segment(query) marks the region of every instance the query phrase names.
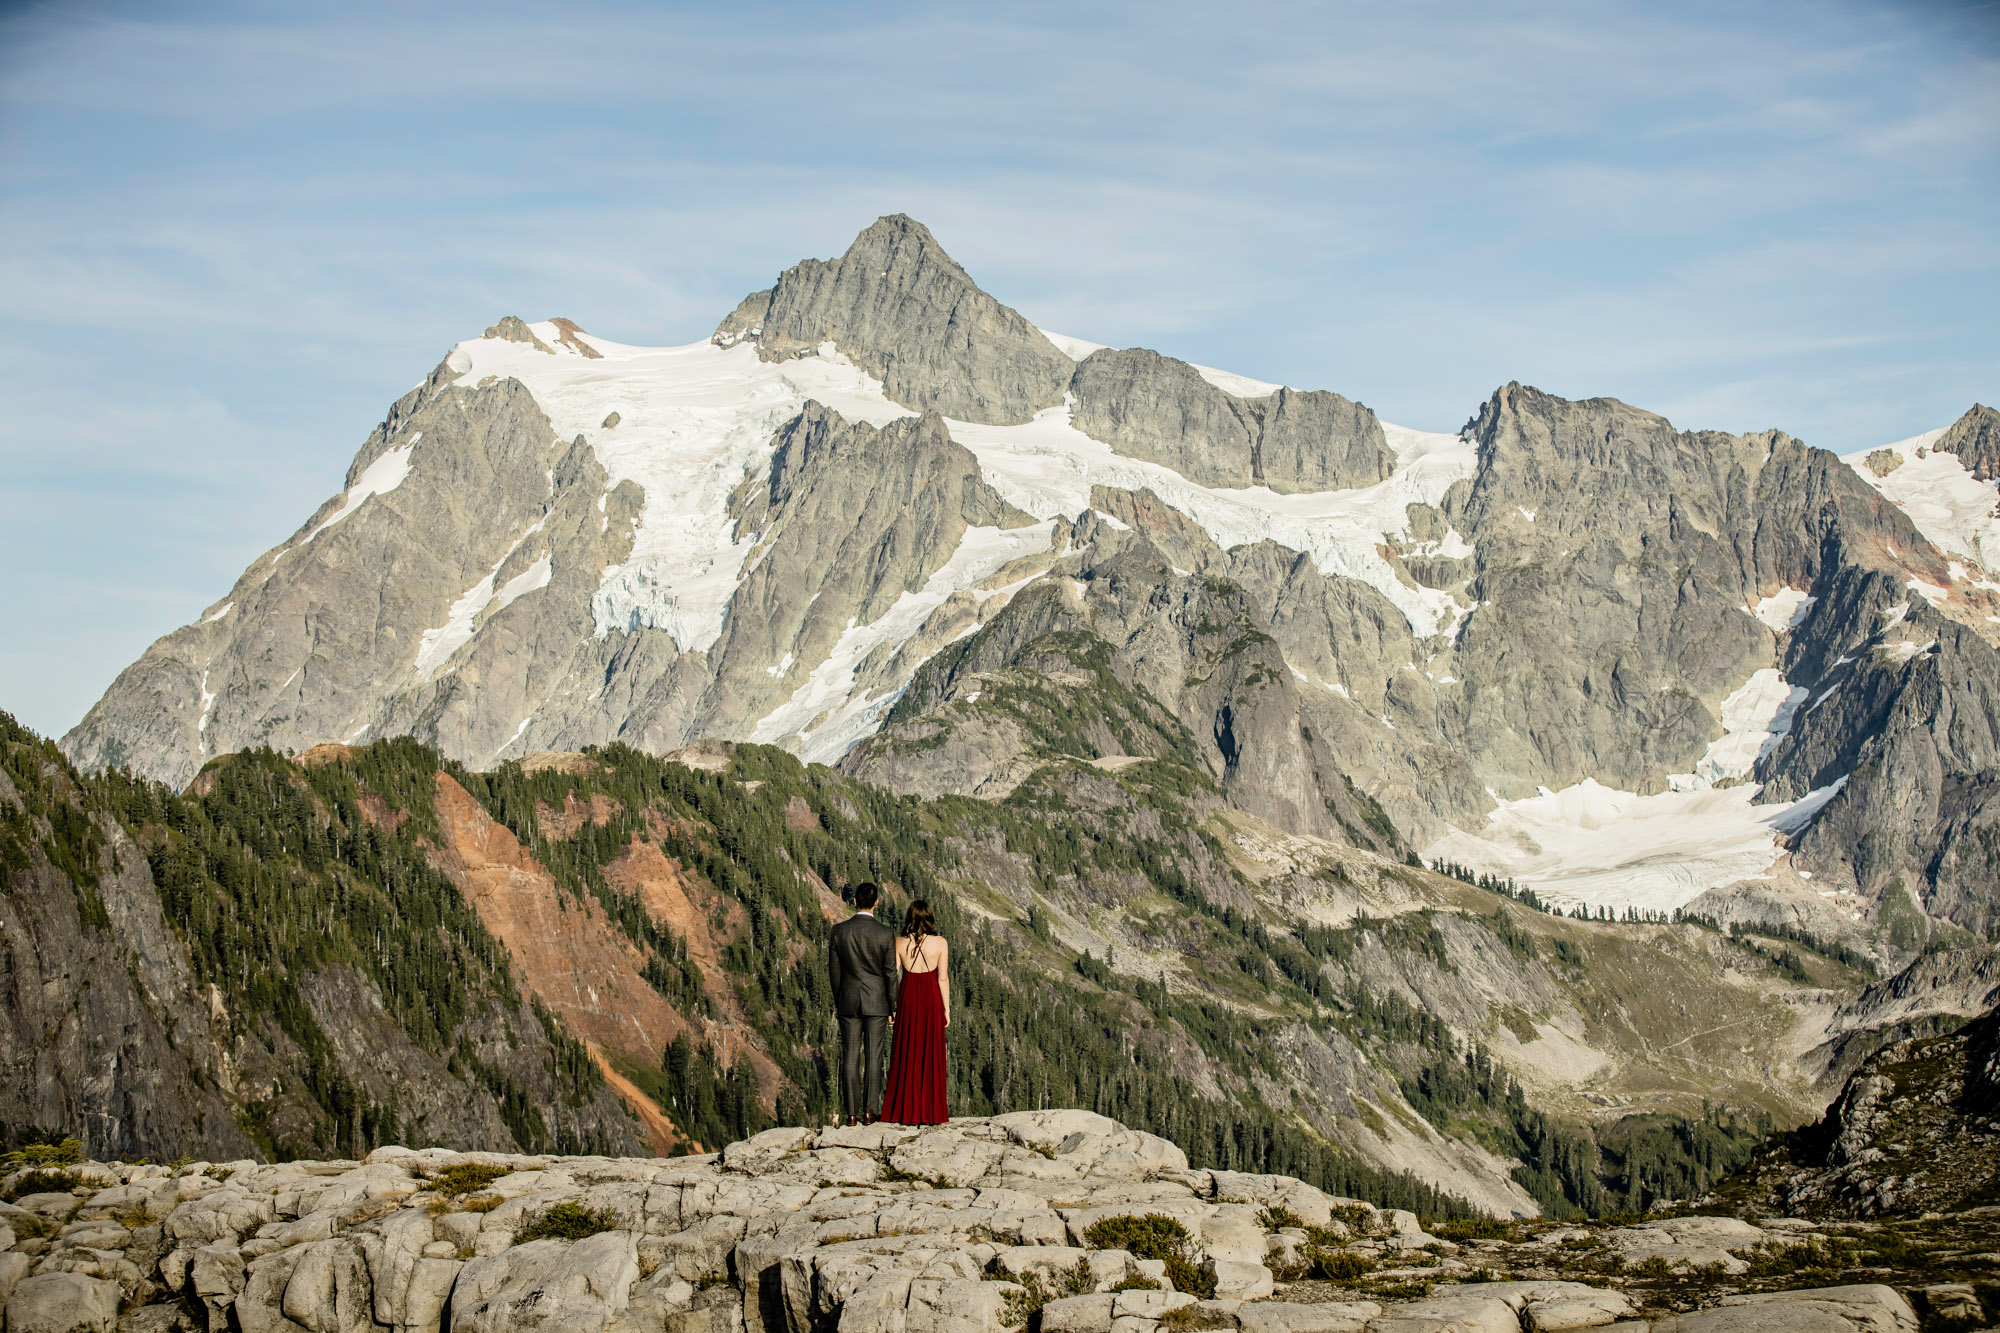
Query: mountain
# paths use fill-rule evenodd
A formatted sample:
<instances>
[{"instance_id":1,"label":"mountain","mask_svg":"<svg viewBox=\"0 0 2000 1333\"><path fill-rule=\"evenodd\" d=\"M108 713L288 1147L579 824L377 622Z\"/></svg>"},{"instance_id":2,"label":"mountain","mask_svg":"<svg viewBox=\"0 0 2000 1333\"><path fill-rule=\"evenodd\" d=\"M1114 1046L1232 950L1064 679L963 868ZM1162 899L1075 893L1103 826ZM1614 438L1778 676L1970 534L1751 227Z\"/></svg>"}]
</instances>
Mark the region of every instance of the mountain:
<instances>
[{"instance_id":1,"label":"mountain","mask_svg":"<svg viewBox=\"0 0 2000 1333\"><path fill-rule=\"evenodd\" d=\"M1898 963L1995 928L1994 791L2000 414L1978 405L1950 429L1842 460L1783 434L1689 431L1615 400L1566 401L1516 383L1499 388L1458 433L1428 434L1384 423L1360 402L1044 332L980 289L920 223L895 215L870 225L839 260L802 262L741 303L705 342L674 348L623 347L564 321L508 318L455 349L368 437L335 495L200 619L147 649L62 743L82 768L123 767L182 786L213 756L264 744L286 752L407 734L476 772L522 755L618 742L660 754L705 737L768 742L912 794L1001 798L1061 754L1116 765L1181 746L1230 804L1286 832L1466 864L1528 884L1553 902L1777 923L1857 941Z\"/></svg>"}]
</instances>

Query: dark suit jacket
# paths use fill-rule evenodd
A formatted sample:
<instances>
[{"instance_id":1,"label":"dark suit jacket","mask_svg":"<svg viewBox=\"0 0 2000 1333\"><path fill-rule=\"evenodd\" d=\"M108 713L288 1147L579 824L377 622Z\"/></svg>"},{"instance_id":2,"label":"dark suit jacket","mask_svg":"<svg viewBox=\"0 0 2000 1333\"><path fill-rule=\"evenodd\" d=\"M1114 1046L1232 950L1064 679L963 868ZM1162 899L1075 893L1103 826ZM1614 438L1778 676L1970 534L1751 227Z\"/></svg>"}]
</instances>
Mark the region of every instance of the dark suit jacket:
<instances>
[{"instance_id":1,"label":"dark suit jacket","mask_svg":"<svg viewBox=\"0 0 2000 1333\"><path fill-rule=\"evenodd\" d=\"M829 962L837 1017L884 1016L893 1013L894 979L899 969L895 955L895 932L869 915L858 914L831 929Z\"/></svg>"}]
</instances>

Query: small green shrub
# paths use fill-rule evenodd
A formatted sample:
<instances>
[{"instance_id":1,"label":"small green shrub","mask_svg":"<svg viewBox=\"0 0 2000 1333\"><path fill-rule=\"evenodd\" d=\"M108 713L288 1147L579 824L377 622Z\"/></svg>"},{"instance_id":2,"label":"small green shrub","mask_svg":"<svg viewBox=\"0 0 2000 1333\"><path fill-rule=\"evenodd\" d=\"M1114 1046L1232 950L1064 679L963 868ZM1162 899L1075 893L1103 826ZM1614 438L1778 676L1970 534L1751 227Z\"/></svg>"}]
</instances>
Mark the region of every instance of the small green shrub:
<instances>
[{"instance_id":1,"label":"small green shrub","mask_svg":"<svg viewBox=\"0 0 2000 1333\"><path fill-rule=\"evenodd\" d=\"M1086 1230L1084 1240L1094 1249L1123 1249L1140 1258L1159 1260L1166 1264L1168 1277L1175 1289L1205 1300L1214 1297L1215 1279L1213 1273L1200 1267L1191 1235L1180 1221L1168 1215L1154 1213L1103 1218Z\"/></svg>"},{"instance_id":2,"label":"small green shrub","mask_svg":"<svg viewBox=\"0 0 2000 1333\"><path fill-rule=\"evenodd\" d=\"M496 1194L483 1194L467 1198L463 1206L464 1211L474 1213L486 1213L495 1210L505 1201L503 1197Z\"/></svg>"},{"instance_id":3,"label":"small green shrub","mask_svg":"<svg viewBox=\"0 0 2000 1333\"><path fill-rule=\"evenodd\" d=\"M1426 1230L1442 1239L1455 1242L1489 1239L1512 1241L1518 1240L1518 1222L1511 1220L1499 1220L1483 1217L1475 1217L1434 1222L1426 1225Z\"/></svg>"},{"instance_id":4,"label":"small green shrub","mask_svg":"<svg viewBox=\"0 0 2000 1333\"><path fill-rule=\"evenodd\" d=\"M1373 1258L1343 1250L1330 1250L1318 1247L1309 1247L1305 1254L1306 1275L1314 1279L1346 1283L1355 1281L1373 1270L1377 1265Z\"/></svg>"},{"instance_id":5,"label":"small green shrub","mask_svg":"<svg viewBox=\"0 0 2000 1333\"><path fill-rule=\"evenodd\" d=\"M1668 1259L1661 1255L1652 1255L1639 1264L1636 1270L1639 1274L1650 1277L1664 1277L1672 1275L1674 1268Z\"/></svg>"},{"instance_id":6,"label":"small green shrub","mask_svg":"<svg viewBox=\"0 0 2000 1333\"><path fill-rule=\"evenodd\" d=\"M1119 1292L1137 1290L1159 1290L1159 1284L1156 1280L1147 1277L1134 1275L1122 1279L1111 1288L1111 1292Z\"/></svg>"},{"instance_id":7,"label":"small green shrub","mask_svg":"<svg viewBox=\"0 0 2000 1333\"><path fill-rule=\"evenodd\" d=\"M1142 1215L1126 1215L1103 1218L1086 1229L1084 1240L1093 1249L1121 1249L1141 1258L1162 1260L1171 1255L1185 1255L1192 1247L1192 1237L1183 1223L1166 1214L1153 1213Z\"/></svg>"},{"instance_id":8,"label":"small green shrub","mask_svg":"<svg viewBox=\"0 0 2000 1333\"><path fill-rule=\"evenodd\" d=\"M1091 1292L1096 1283L1087 1259L1080 1259L1070 1268L1047 1278L1037 1269L1019 1275L1003 1268L993 1275L997 1279L1019 1284L1021 1291L1007 1293L1004 1299L1009 1327L1024 1325L1050 1301Z\"/></svg>"},{"instance_id":9,"label":"small green shrub","mask_svg":"<svg viewBox=\"0 0 2000 1333\"><path fill-rule=\"evenodd\" d=\"M554 1204L523 1222L513 1237L516 1245L544 1238L578 1240L616 1228L616 1217L609 1209L591 1209L573 1201Z\"/></svg>"},{"instance_id":10,"label":"small green shrub","mask_svg":"<svg viewBox=\"0 0 2000 1333\"><path fill-rule=\"evenodd\" d=\"M39 1143L27 1145L0 1155L0 1162L9 1166L48 1167L75 1165L83 1160L82 1145L78 1139L72 1137L61 1140L58 1144Z\"/></svg>"},{"instance_id":11,"label":"small green shrub","mask_svg":"<svg viewBox=\"0 0 2000 1333\"><path fill-rule=\"evenodd\" d=\"M220 1182L226 1182L234 1173L234 1168L220 1165L213 1165L204 1169L202 1175Z\"/></svg>"},{"instance_id":12,"label":"small green shrub","mask_svg":"<svg viewBox=\"0 0 2000 1333\"><path fill-rule=\"evenodd\" d=\"M1357 1202L1336 1207L1333 1211L1335 1219L1347 1225L1355 1234L1363 1235L1371 1234L1378 1226L1380 1214L1366 1205Z\"/></svg>"},{"instance_id":13,"label":"small green shrub","mask_svg":"<svg viewBox=\"0 0 2000 1333\"><path fill-rule=\"evenodd\" d=\"M513 1173L514 1168L497 1165L477 1163L459 1163L445 1169L432 1178L427 1187L446 1198L456 1198L484 1190L495 1181Z\"/></svg>"},{"instance_id":14,"label":"small green shrub","mask_svg":"<svg viewBox=\"0 0 2000 1333\"><path fill-rule=\"evenodd\" d=\"M38 1193L67 1193L78 1185L79 1177L75 1171L66 1170L35 1169L21 1173L7 1186L7 1197L11 1200Z\"/></svg>"},{"instance_id":15,"label":"small green shrub","mask_svg":"<svg viewBox=\"0 0 2000 1333\"><path fill-rule=\"evenodd\" d=\"M1260 1210L1258 1218L1260 1224L1267 1232L1275 1232L1289 1228L1304 1228L1306 1224L1304 1219L1289 1207L1282 1205L1271 1205Z\"/></svg>"},{"instance_id":16,"label":"small green shrub","mask_svg":"<svg viewBox=\"0 0 2000 1333\"><path fill-rule=\"evenodd\" d=\"M31 1213L23 1213L10 1219L5 1223L14 1233L17 1242L34 1239L53 1239L62 1228L50 1219Z\"/></svg>"}]
</instances>

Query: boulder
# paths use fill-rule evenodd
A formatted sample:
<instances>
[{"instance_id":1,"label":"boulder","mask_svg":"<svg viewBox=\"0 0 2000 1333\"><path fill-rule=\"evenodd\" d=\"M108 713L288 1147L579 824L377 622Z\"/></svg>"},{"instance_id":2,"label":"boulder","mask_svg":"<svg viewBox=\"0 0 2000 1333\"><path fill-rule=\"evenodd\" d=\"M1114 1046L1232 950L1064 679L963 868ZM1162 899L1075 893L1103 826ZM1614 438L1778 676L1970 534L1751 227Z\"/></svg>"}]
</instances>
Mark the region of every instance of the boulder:
<instances>
[{"instance_id":1,"label":"boulder","mask_svg":"<svg viewBox=\"0 0 2000 1333\"><path fill-rule=\"evenodd\" d=\"M1656 1321L1654 1333L1916 1333L1919 1323L1913 1308L1896 1291L1884 1285L1868 1284L1829 1288L1796 1290L1724 1298L1717 1306Z\"/></svg>"},{"instance_id":2,"label":"boulder","mask_svg":"<svg viewBox=\"0 0 2000 1333\"><path fill-rule=\"evenodd\" d=\"M1367 1324L1368 1333L1519 1333L1521 1325L1513 1309L1507 1302L1492 1296L1472 1294L1447 1294L1405 1304Z\"/></svg>"},{"instance_id":3,"label":"boulder","mask_svg":"<svg viewBox=\"0 0 2000 1333\"><path fill-rule=\"evenodd\" d=\"M1303 1304L1273 1301L1242 1304L1234 1313L1244 1333L1362 1333L1382 1311L1381 1305L1371 1301Z\"/></svg>"},{"instance_id":4,"label":"boulder","mask_svg":"<svg viewBox=\"0 0 2000 1333\"><path fill-rule=\"evenodd\" d=\"M906 1333L998 1333L1007 1326L1005 1315L1005 1292L1001 1284L962 1279L940 1280L918 1279L911 1283L905 1322Z\"/></svg>"},{"instance_id":5,"label":"boulder","mask_svg":"<svg viewBox=\"0 0 2000 1333\"><path fill-rule=\"evenodd\" d=\"M1041 1311L1041 1333L1103 1333L1111 1327L1115 1298L1110 1292L1069 1297L1048 1302Z\"/></svg>"},{"instance_id":6,"label":"boulder","mask_svg":"<svg viewBox=\"0 0 2000 1333\"><path fill-rule=\"evenodd\" d=\"M1196 1304L1196 1298L1189 1294L1171 1291L1129 1290L1115 1293L1112 1310L1113 1318L1134 1317L1157 1321L1164 1318L1172 1312Z\"/></svg>"},{"instance_id":7,"label":"boulder","mask_svg":"<svg viewBox=\"0 0 2000 1333\"><path fill-rule=\"evenodd\" d=\"M454 1289L452 1329L484 1333L528 1333L536 1329L554 1333L602 1333L613 1316L627 1307L633 1282L639 1277L635 1237L630 1231L608 1231L571 1243L552 1240L532 1242L488 1259L475 1259L465 1264L458 1280L475 1299L462 1305Z\"/></svg>"},{"instance_id":8,"label":"boulder","mask_svg":"<svg viewBox=\"0 0 2000 1333\"><path fill-rule=\"evenodd\" d=\"M21 1279L5 1302L6 1328L13 1333L110 1333L117 1321L120 1293L117 1284L73 1273L44 1273Z\"/></svg>"},{"instance_id":9,"label":"boulder","mask_svg":"<svg viewBox=\"0 0 2000 1333\"><path fill-rule=\"evenodd\" d=\"M1216 1298L1255 1301L1271 1296L1276 1288L1272 1272L1261 1263L1230 1261L1219 1261L1212 1264L1215 1283L1214 1294Z\"/></svg>"}]
</instances>

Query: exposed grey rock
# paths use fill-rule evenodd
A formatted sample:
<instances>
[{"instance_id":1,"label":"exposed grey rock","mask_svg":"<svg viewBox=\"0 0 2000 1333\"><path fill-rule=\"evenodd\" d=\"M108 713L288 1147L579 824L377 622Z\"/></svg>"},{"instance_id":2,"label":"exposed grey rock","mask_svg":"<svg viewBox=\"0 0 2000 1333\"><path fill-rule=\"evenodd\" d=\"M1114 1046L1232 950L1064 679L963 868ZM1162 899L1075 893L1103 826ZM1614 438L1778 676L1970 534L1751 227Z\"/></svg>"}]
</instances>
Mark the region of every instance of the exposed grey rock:
<instances>
[{"instance_id":1,"label":"exposed grey rock","mask_svg":"<svg viewBox=\"0 0 2000 1333\"><path fill-rule=\"evenodd\" d=\"M552 1240L536 1241L488 1259L476 1259L465 1265L452 1299L452 1328L484 1333L511 1333L515 1330L550 1329L597 1333L628 1305L631 1286L639 1276L635 1241L630 1232L605 1232L573 1243Z\"/></svg>"},{"instance_id":2,"label":"exposed grey rock","mask_svg":"<svg viewBox=\"0 0 2000 1333\"><path fill-rule=\"evenodd\" d=\"M1375 1301L1313 1303L1309 1304L1269 1301L1242 1305L1235 1311L1236 1317L1244 1333L1358 1333L1368 1327L1369 1321L1382 1314L1382 1307Z\"/></svg>"},{"instance_id":3,"label":"exposed grey rock","mask_svg":"<svg viewBox=\"0 0 2000 1333\"><path fill-rule=\"evenodd\" d=\"M535 335L526 322L516 316L508 315L484 331L482 337L502 339L531 346L537 350L553 355L555 351Z\"/></svg>"},{"instance_id":4,"label":"exposed grey rock","mask_svg":"<svg viewBox=\"0 0 2000 1333\"><path fill-rule=\"evenodd\" d=\"M757 718L787 699L805 676L808 664L823 661L849 626L877 621L907 592L915 592L952 556L969 526L1023 527L1034 520L1005 502L983 479L973 454L950 440L941 417L931 413L877 428L847 420L814 402L780 432L768 475L747 480L733 507L740 529L762 536L754 567L735 597L722 639L710 654L715 677L697 706L699 719L727 728L732 720ZM771 668L787 660L800 664L794 671Z\"/></svg>"},{"instance_id":5,"label":"exposed grey rock","mask_svg":"<svg viewBox=\"0 0 2000 1333\"><path fill-rule=\"evenodd\" d=\"M1059 404L1072 372L1071 360L1016 312L981 291L920 223L900 214L883 217L862 232L843 256L832 262L808 260L784 272L771 292L750 295L716 330L716 341L728 344L755 331L760 356L768 360L807 355L828 341L882 383L890 399L918 410L932 410L962 420L1006 425L1027 420L1039 409Z\"/></svg>"},{"instance_id":6,"label":"exposed grey rock","mask_svg":"<svg viewBox=\"0 0 2000 1333\"><path fill-rule=\"evenodd\" d=\"M2000 477L2000 410L1977 403L1949 428L1932 448L1937 451L1955 454L1972 474L1980 481L1992 481Z\"/></svg>"},{"instance_id":7,"label":"exposed grey rock","mask_svg":"<svg viewBox=\"0 0 2000 1333\"><path fill-rule=\"evenodd\" d=\"M1242 398L1209 384L1194 367L1146 349L1103 349L1078 363L1070 388L1074 397L1073 422L1079 430L1131 456L1162 464L1203 485L1233 488L1263 485L1282 492L1335 490L1371 485L1391 474L1395 463L1378 420L1370 410L1335 393L1284 388L1263 398Z\"/></svg>"},{"instance_id":8,"label":"exposed grey rock","mask_svg":"<svg viewBox=\"0 0 2000 1333\"><path fill-rule=\"evenodd\" d=\"M118 1318L119 1290L115 1283L72 1273L50 1271L22 1279L5 1301L6 1327L14 1333L109 1333Z\"/></svg>"},{"instance_id":9,"label":"exposed grey rock","mask_svg":"<svg viewBox=\"0 0 2000 1333\"><path fill-rule=\"evenodd\" d=\"M1861 1063L1816 1125L1799 1131L1783 1155L1759 1163L1753 1180L1767 1207L1806 1216L1867 1217L1953 1211L1987 1202L2000 1158L2000 1136L1992 1119L2000 1110L2000 1009L1994 1009L1952 1031L1890 1043Z\"/></svg>"},{"instance_id":10,"label":"exposed grey rock","mask_svg":"<svg viewBox=\"0 0 2000 1333\"><path fill-rule=\"evenodd\" d=\"M217 1083L221 1048L206 1007L197 1002L194 971L185 946L165 920L145 857L118 823L98 816L94 821L105 843L96 863L96 884L76 884L37 847L26 870L9 875L9 892L0 898L0 1064L11 1072L0 1084L0 1117L15 1125L55 1127L79 1134L91 1152L106 1156L173 1155L190 1149L229 1159L252 1151ZM0 771L0 811L21 810L23 800L8 774ZM103 920L85 923L89 905L102 910ZM66 1214L76 1203L64 1196Z\"/></svg>"},{"instance_id":11,"label":"exposed grey rock","mask_svg":"<svg viewBox=\"0 0 2000 1333\"><path fill-rule=\"evenodd\" d=\"M1844 1287L1809 1289L1725 1297L1717 1307L1664 1318L1652 1326L1657 1333L1916 1333L1917 1316L1903 1297L1887 1285L1871 1284Z\"/></svg>"}]
</instances>

